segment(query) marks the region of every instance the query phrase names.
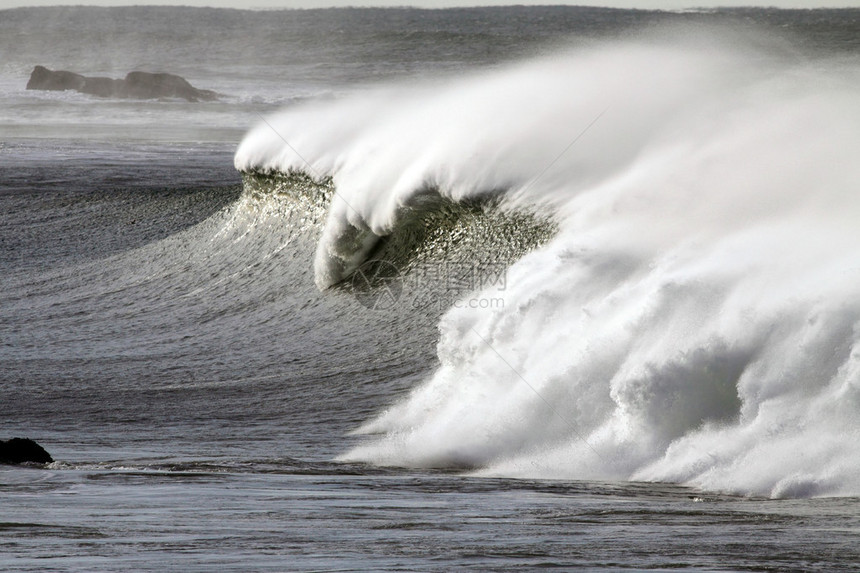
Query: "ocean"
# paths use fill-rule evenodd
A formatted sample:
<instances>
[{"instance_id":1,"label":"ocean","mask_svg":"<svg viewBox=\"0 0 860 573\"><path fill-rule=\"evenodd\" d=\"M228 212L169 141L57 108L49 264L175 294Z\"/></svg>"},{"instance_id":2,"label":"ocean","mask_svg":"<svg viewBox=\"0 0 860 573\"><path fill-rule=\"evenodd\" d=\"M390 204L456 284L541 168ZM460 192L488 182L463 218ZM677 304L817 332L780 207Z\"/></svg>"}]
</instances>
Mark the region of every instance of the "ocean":
<instances>
[{"instance_id":1,"label":"ocean","mask_svg":"<svg viewBox=\"0 0 860 573\"><path fill-rule=\"evenodd\" d=\"M577 570L844 571L860 569L860 275L860 10L735 9L663 12L567 7L257 11L170 7L95 8L78 6L0 10L0 439L32 437L55 458L47 465L0 466L0 569L7 571L486 571ZM142 100L24 89L34 66L118 79L130 71L169 72L218 95L216 101Z\"/></svg>"}]
</instances>

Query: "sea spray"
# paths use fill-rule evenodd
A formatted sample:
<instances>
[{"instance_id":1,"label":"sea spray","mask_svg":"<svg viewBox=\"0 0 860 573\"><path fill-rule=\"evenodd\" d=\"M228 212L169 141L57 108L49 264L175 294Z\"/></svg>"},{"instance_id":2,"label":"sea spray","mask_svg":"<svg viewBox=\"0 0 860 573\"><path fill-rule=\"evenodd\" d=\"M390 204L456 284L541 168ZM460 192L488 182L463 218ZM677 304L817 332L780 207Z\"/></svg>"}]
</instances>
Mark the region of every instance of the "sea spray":
<instances>
[{"instance_id":1,"label":"sea spray","mask_svg":"<svg viewBox=\"0 0 860 573\"><path fill-rule=\"evenodd\" d=\"M454 203L492 192L509 209L537 209L551 214L561 230L546 246L523 257L509 269L503 308L454 307L440 320L439 369L410 395L358 430L374 436L342 458L381 464L478 468L491 475L672 481L713 489L781 496L860 494L860 348L860 256L857 252L860 172L860 69L851 59L796 61L779 43L757 42L755 48L717 31L696 42L685 35L595 46L439 84L386 87L364 95L289 109L251 131L235 155L239 169L298 170L331 177L336 189L317 251L315 270L319 286L330 286L360 265L377 239L393 233L404 204L429 188ZM366 239L356 245L351 236L359 231Z\"/></svg>"}]
</instances>

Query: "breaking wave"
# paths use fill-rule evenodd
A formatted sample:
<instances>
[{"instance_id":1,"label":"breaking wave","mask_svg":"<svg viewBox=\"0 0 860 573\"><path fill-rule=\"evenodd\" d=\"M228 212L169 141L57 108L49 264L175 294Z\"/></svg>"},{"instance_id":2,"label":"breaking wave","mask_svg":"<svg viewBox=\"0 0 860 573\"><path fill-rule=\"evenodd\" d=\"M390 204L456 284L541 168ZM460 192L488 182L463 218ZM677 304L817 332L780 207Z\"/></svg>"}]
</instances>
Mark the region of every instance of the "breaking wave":
<instances>
[{"instance_id":1,"label":"breaking wave","mask_svg":"<svg viewBox=\"0 0 860 573\"><path fill-rule=\"evenodd\" d=\"M489 198L504 213L535 213L554 224L551 235L527 243L507 270L502 305L491 309L455 304L440 318L437 371L404 399L359 428L368 439L341 459L387 465L467 468L488 475L670 481L708 489L779 496L860 495L860 192L860 66L855 58L805 57L780 41L755 41L727 32L663 32L660 40L645 38L552 54L502 69L441 81L383 87L343 99L302 105L266 119L245 137L234 160L242 172L299 172L334 184L315 258L315 279L322 289L343 280L377 252L379 241L395 233L418 198L430 195L456 205Z\"/></svg>"}]
</instances>

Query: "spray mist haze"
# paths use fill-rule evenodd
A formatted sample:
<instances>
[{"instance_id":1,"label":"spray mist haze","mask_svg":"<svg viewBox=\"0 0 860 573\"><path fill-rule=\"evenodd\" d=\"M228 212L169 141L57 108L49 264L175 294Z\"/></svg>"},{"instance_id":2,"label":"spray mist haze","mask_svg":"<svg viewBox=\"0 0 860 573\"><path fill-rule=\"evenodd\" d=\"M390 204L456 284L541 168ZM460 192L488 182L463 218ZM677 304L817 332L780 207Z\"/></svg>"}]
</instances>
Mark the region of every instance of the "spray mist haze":
<instances>
[{"instance_id":1,"label":"spray mist haze","mask_svg":"<svg viewBox=\"0 0 860 573\"><path fill-rule=\"evenodd\" d=\"M327 287L350 275L381 238L393 232L412 196L432 190L454 201L495 193L505 209L538 212L558 223L559 231L549 243L519 260L508 271L503 308L452 308L441 318L437 371L403 400L359 428L369 439L342 458L389 465L467 467L488 475L671 481L717 490L780 496L860 495L860 243L860 68L856 59L803 59L782 44L720 31L661 30L650 37L558 51L541 58L490 71L416 85L394 85L335 100L293 107L271 117L247 135L234 158L237 168L248 171L303 171L315 177L331 176L337 188L317 250L315 269L318 286Z\"/></svg>"}]
</instances>

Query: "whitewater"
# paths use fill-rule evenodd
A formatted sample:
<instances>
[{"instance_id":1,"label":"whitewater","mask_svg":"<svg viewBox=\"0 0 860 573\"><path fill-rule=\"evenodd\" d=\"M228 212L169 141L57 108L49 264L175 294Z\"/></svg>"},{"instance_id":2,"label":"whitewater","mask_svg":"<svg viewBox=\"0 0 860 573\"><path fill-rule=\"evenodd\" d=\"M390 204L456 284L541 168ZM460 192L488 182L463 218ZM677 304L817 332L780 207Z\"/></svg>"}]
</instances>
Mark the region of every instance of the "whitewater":
<instances>
[{"instance_id":1,"label":"whitewater","mask_svg":"<svg viewBox=\"0 0 860 573\"><path fill-rule=\"evenodd\" d=\"M436 369L406 395L354 430L364 438L338 458L343 461L420 468L459 468L480 476L673 482L708 490L775 497L860 496L860 226L860 65L854 55L798 54L790 42L748 30L665 26L621 40L595 42L493 68L429 80L391 82L342 97L295 105L266 117L245 136L234 157L235 167L244 173L303 173L319 181L330 178L335 189L316 248L313 271L318 288L334 289L374 256L381 241L407 223L410 206L429 193L451 204L492 196L501 212L533 214L558 226L553 238L507 267L504 304L493 309L454 305L439 319Z\"/></svg>"}]
</instances>

